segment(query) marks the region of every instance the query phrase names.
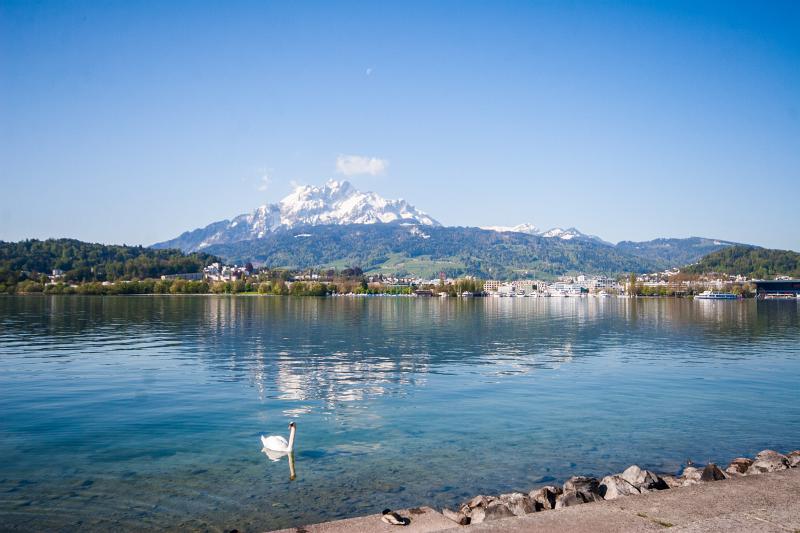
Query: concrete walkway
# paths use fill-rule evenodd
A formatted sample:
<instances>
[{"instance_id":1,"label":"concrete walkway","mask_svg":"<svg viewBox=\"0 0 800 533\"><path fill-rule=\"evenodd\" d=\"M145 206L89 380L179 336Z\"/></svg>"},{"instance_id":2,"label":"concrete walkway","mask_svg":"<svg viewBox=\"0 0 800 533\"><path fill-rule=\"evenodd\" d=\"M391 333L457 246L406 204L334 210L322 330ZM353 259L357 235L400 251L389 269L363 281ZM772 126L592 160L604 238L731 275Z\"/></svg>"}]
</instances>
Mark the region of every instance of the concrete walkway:
<instances>
[{"instance_id":1,"label":"concrete walkway","mask_svg":"<svg viewBox=\"0 0 800 533\"><path fill-rule=\"evenodd\" d=\"M584 532L589 533L655 531L683 532L800 533L800 468L787 470L689 486L543 512L467 526L459 526L431 508L403 510L399 513L411 519L410 525L405 527L391 526L381 522L380 514L284 530L281 532L338 533L401 531L408 533L459 530L464 533L502 532Z\"/></svg>"}]
</instances>

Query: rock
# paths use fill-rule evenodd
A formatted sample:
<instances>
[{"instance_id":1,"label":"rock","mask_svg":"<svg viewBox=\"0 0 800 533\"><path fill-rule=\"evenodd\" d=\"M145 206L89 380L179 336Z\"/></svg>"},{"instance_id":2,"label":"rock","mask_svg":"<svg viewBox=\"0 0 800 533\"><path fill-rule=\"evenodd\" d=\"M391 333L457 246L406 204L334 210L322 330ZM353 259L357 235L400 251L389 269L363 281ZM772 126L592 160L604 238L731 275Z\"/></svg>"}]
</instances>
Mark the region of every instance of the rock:
<instances>
[{"instance_id":1,"label":"rock","mask_svg":"<svg viewBox=\"0 0 800 533\"><path fill-rule=\"evenodd\" d=\"M597 479L583 476L573 476L563 484L563 494L557 498L555 509L595 501L600 501L603 499L599 491L599 483Z\"/></svg>"},{"instance_id":2,"label":"rock","mask_svg":"<svg viewBox=\"0 0 800 533\"><path fill-rule=\"evenodd\" d=\"M796 450L787 454L787 460L788 458L790 468L795 468L800 466L800 450Z\"/></svg>"},{"instance_id":3,"label":"rock","mask_svg":"<svg viewBox=\"0 0 800 533\"><path fill-rule=\"evenodd\" d=\"M617 475L610 475L612 476L607 476L602 479L599 486L599 494L606 500L611 500L622 496L626 496L636 494L640 494L640 490L638 489L628 481Z\"/></svg>"},{"instance_id":4,"label":"rock","mask_svg":"<svg viewBox=\"0 0 800 533\"><path fill-rule=\"evenodd\" d=\"M505 505L515 516L523 516L535 512L535 505L528 495L521 493L511 493L507 494L501 494L497 499Z\"/></svg>"},{"instance_id":5,"label":"rock","mask_svg":"<svg viewBox=\"0 0 800 533\"><path fill-rule=\"evenodd\" d=\"M717 465L713 463L709 463L704 469L701 474L700 481L706 482L711 481L723 480L728 478L729 476L724 473Z\"/></svg>"},{"instance_id":6,"label":"rock","mask_svg":"<svg viewBox=\"0 0 800 533\"><path fill-rule=\"evenodd\" d=\"M648 470L643 470L636 465L632 465L625 470L619 477L631 484L641 492L652 490L662 490L670 487L658 476L654 473Z\"/></svg>"},{"instance_id":7,"label":"rock","mask_svg":"<svg viewBox=\"0 0 800 533\"><path fill-rule=\"evenodd\" d=\"M688 466L684 468L679 480L683 486L699 483L702 475L701 471L694 467Z\"/></svg>"},{"instance_id":8,"label":"rock","mask_svg":"<svg viewBox=\"0 0 800 533\"><path fill-rule=\"evenodd\" d=\"M726 468L726 472L731 475L738 475L745 474L751 465L753 464L753 460L747 458L741 457L735 459L731 461L728 467Z\"/></svg>"},{"instance_id":9,"label":"rock","mask_svg":"<svg viewBox=\"0 0 800 533\"><path fill-rule=\"evenodd\" d=\"M457 512L446 508L442 509L442 515L460 525L468 525L470 522L470 517L460 511Z\"/></svg>"},{"instance_id":10,"label":"rock","mask_svg":"<svg viewBox=\"0 0 800 533\"><path fill-rule=\"evenodd\" d=\"M479 495L473 498L464 505L471 509L479 507L483 507L487 506L489 502L494 500L494 497Z\"/></svg>"},{"instance_id":11,"label":"rock","mask_svg":"<svg viewBox=\"0 0 800 533\"><path fill-rule=\"evenodd\" d=\"M662 474L658 476L664 481L668 488L674 488L678 487L682 485L681 481L673 475Z\"/></svg>"},{"instance_id":12,"label":"rock","mask_svg":"<svg viewBox=\"0 0 800 533\"><path fill-rule=\"evenodd\" d=\"M790 463L786 456L772 450L763 450L757 454L756 458L752 465L748 469L747 474L754 474L770 472L787 469Z\"/></svg>"},{"instance_id":13,"label":"rock","mask_svg":"<svg viewBox=\"0 0 800 533\"><path fill-rule=\"evenodd\" d=\"M485 507L478 507L473 510L470 519L470 524L482 523L483 522L512 517L516 515L502 502L495 500L490 503Z\"/></svg>"},{"instance_id":14,"label":"rock","mask_svg":"<svg viewBox=\"0 0 800 533\"><path fill-rule=\"evenodd\" d=\"M544 486L529 493L529 496L534 504L536 511L547 510L555 508L557 497L563 493L562 489L560 487L550 486Z\"/></svg>"}]
</instances>

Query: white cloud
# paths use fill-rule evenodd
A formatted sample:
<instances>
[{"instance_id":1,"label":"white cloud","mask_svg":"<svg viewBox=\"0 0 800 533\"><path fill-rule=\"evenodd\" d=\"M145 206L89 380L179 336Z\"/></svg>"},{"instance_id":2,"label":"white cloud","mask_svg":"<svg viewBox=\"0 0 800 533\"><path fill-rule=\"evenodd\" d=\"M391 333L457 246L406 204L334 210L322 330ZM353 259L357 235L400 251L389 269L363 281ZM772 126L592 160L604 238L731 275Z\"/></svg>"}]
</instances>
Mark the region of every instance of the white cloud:
<instances>
[{"instance_id":1,"label":"white cloud","mask_svg":"<svg viewBox=\"0 0 800 533\"><path fill-rule=\"evenodd\" d=\"M366 174L376 176L384 173L389 163L387 160L374 157L370 157L354 155L338 155L336 162L336 167L337 173L347 176L362 175Z\"/></svg>"},{"instance_id":2,"label":"white cloud","mask_svg":"<svg viewBox=\"0 0 800 533\"><path fill-rule=\"evenodd\" d=\"M258 180L257 190L262 192L267 191L272 182L272 179L269 173L264 173Z\"/></svg>"}]
</instances>

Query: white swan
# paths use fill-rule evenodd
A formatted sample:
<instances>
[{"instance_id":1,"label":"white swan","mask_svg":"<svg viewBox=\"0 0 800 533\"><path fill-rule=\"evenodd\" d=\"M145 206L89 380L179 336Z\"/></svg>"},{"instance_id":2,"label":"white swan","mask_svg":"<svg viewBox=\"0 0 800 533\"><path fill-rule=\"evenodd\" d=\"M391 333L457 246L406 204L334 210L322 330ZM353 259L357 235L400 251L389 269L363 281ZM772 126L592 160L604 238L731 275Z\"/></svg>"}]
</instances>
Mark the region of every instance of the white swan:
<instances>
[{"instance_id":1,"label":"white swan","mask_svg":"<svg viewBox=\"0 0 800 533\"><path fill-rule=\"evenodd\" d=\"M296 430L296 426L294 422L290 422L289 427L290 433L288 442L284 437L275 435L266 437L262 435L261 440L265 451L278 452L282 454L285 454L293 452L293 448Z\"/></svg>"}]
</instances>

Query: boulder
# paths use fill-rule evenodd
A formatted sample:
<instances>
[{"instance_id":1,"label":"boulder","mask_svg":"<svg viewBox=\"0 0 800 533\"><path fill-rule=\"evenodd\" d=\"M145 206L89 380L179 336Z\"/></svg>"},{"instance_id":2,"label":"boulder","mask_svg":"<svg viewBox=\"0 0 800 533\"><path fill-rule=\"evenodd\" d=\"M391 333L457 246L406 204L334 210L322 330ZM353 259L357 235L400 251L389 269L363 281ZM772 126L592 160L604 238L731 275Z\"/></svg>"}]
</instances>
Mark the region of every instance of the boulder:
<instances>
[{"instance_id":1,"label":"boulder","mask_svg":"<svg viewBox=\"0 0 800 533\"><path fill-rule=\"evenodd\" d=\"M550 486L544 486L529 493L529 496L535 507L536 511L547 510L555 508L557 498L563 493L562 489L560 487Z\"/></svg>"},{"instance_id":2,"label":"boulder","mask_svg":"<svg viewBox=\"0 0 800 533\"><path fill-rule=\"evenodd\" d=\"M795 468L800 466L800 450L796 450L787 454L787 460L788 458L790 468Z\"/></svg>"},{"instance_id":3,"label":"boulder","mask_svg":"<svg viewBox=\"0 0 800 533\"><path fill-rule=\"evenodd\" d=\"M603 499L599 491L599 483L597 479L583 476L573 476L564 483L562 495L557 498L555 509L561 508L594 501L600 501Z\"/></svg>"},{"instance_id":4,"label":"boulder","mask_svg":"<svg viewBox=\"0 0 800 533\"><path fill-rule=\"evenodd\" d=\"M679 480L683 486L699 483L702 476L702 472L698 469L692 466L688 466L684 468Z\"/></svg>"},{"instance_id":5,"label":"boulder","mask_svg":"<svg viewBox=\"0 0 800 533\"><path fill-rule=\"evenodd\" d=\"M790 465L788 458L784 455L772 450L763 450L757 454L754 462L748 469L747 474L754 474L770 472L787 469Z\"/></svg>"},{"instance_id":6,"label":"boulder","mask_svg":"<svg viewBox=\"0 0 800 533\"><path fill-rule=\"evenodd\" d=\"M748 458L741 457L735 459L731 461L729 465L726 469L726 473L733 475L741 475L746 474L749 467L753 464L753 460Z\"/></svg>"},{"instance_id":7,"label":"boulder","mask_svg":"<svg viewBox=\"0 0 800 533\"><path fill-rule=\"evenodd\" d=\"M446 508L442 509L442 515L460 525L468 525L470 522L470 517L460 511L457 512Z\"/></svg>"},{"instance_id":8,"label":"boulder","mask_svg":"<svg viewBox=\"0 0 800 533\"><path fill-rule=\"evenodd\" d=\"M484 507L478 507L473 510L470 517L470 524L475 524L515 516L513 512L509 509L507 505L496 499Z\"/></svg>"},{"instance_id":9,"label":"boulder","mask_svg":"<svg viewBox=\"0 0 800 533\"><path fill-rule=\"evenodd\" d=\"M713 463L708 463L702 471L700 481L707 482L727 479L729 476L724 473L717 465Z\"/></svg>"},{"instance_id":10,"label":"boulder","mask_svg":"<svg viewBox=\"0 0 800 533\"><path fill-rule=\"evenodd\" d=\"M648 470L643 470L636 465L632 465L625 470L619 477L620 477L635 487L641 492L652 490L662 490L670 487L665 482L654 473Z\"/></svg>"},{"instance_id":11,"label":"boulder","mask_svg":"<svg viewBox=\"0 0 800 533\"><path fill-rule=\"evenodd\" d=\"M659 477L664 481L668 488L673 488L678 487L682 485L681 481L675 476L666 474L660 474Z\"/></svg>"},{"instance_id":12,"label":"boulder","mask_svg":"<svg viewBox=\"0 0 800 533\"><path fill-rule=\"evenodd\" d=\"M510 493L506 494L501 494L497 499L502 503L516 516L523 516L535 512L535 504L527 494L519 493Z\"/></svg>"},{"instance_id":13,"label":"boulder","mask_svg":"<svg viewBox=\"0 0 800 533\"><path fill-rule=\"evenodd\" d=\"M638 489L628 481L617 475L610 475L612 476L607 476L602 479L599 486L599 494L606 500L610 500L625 496L636 494L640 494L640 490Z\"/></svg>"}]
</instances>

